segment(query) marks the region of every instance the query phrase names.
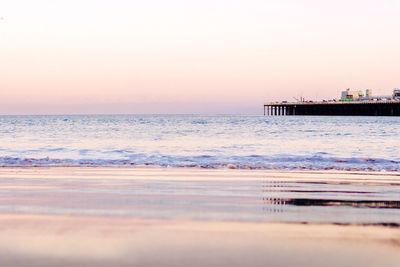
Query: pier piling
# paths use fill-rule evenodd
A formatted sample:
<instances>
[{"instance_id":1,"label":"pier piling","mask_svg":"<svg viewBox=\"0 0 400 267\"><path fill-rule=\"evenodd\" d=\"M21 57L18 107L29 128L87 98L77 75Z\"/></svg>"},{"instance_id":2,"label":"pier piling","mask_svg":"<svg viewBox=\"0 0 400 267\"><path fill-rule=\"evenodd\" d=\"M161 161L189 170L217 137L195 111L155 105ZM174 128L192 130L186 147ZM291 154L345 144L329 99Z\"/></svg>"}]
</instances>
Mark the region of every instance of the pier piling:
<instances>
[{"instance_id":1,"label":"pier piling","mask_svg":"<svg viewBox=\"0 0 400 267\"><path fill-rule=\"evenodd\" d=\"M264 105L264 116L294 116L298 115L311 116L315 115L316 116L400 116L400 101L396 100L392 100L388 101L374 101L340 102L308 102L286 103L270 103Z\"/></svg>"}]
</instances>

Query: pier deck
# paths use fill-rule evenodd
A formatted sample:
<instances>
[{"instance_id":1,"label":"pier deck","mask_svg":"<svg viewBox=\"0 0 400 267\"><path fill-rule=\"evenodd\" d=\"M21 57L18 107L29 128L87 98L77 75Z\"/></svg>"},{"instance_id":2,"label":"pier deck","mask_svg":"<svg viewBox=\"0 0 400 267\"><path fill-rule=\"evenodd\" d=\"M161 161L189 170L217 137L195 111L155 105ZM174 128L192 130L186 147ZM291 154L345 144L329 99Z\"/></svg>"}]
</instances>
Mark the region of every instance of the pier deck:
<instances>
[{"instance_id":1,"label":"pier deck","mask_svg":"<svg viewBox=\"0 0 400 267\"><path fill-rule=\"evenodd\" d=\"M400 101L396 100L389 100L387 101L372 101L334 102L335 101L327 102L289 102L291 103L284 102L268 103L264 104L264 116L293 116L297 115L302 116L355 116L400 116Z\"/></svg>"}]
</instances>

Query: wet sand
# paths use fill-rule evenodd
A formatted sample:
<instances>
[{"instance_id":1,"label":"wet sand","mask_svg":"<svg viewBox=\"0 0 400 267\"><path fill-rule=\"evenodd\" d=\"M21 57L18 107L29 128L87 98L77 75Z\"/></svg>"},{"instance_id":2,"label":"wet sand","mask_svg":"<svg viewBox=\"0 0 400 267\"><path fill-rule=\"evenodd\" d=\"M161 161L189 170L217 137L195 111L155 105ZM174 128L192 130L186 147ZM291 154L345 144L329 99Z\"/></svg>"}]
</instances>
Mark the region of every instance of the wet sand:
<instances>
[{"instance_id":1,"label":"wet sand","mask_svg":"<svg viewBox=\"0 0 400 267\"><path fill-rule=\"evenodd\" d=\"M2 266L217 266L372 266L398 267L400 260L400 218L399 214L400 178L397 173L359 173L279 172L227 170L91 168L5 168L0 170L0 257Z\"/></svg>"},{"instance_id":2,"label":"wet sand","mask_svg":"<svg viewBox=\"0 0 400 267\"><path fill-rule=\"evenodd\" d=\"M0 254L3 266L378 266L399 266L400 234L399 229L371 227L321 225L236 223L232 222L199 222L175 220L171 221L137 220L128 218L43 216L1 215L2 227L0 233Z\"/></svg>"}]
</instances>

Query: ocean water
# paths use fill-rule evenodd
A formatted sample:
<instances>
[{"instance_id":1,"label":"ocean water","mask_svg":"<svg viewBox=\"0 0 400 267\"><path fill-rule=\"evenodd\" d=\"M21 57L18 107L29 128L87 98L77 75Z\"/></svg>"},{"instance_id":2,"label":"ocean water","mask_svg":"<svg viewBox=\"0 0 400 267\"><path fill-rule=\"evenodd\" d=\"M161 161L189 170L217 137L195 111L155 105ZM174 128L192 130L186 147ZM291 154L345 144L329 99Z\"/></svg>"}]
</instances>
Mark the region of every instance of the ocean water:
<instances>
[{"instance_id":1,"label":"ocean water","mask_svg":"<svg viewBox=\"0 0 400 267\"><path fill-rule=\"evenodd\" d=\"M212 169L219 168L311 170L353 170L376 171L400 171L400 118L394 117L304 117L300 116L276 117L250 116L208 116L174 115L83 115L81 116L0 116L0 166L106 166L208 168Z\"/></svg>"}]
</instances>

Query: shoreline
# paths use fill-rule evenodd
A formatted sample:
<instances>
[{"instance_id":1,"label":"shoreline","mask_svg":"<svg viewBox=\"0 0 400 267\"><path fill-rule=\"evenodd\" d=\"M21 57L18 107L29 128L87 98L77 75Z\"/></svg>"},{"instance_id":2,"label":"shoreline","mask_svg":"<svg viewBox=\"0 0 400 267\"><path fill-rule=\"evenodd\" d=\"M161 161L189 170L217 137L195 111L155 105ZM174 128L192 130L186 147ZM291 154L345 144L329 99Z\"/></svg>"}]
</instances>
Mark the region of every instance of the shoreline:
<instances>
[{"instance_id":1,"label":"shoreline","mask_svg":"<svg viewBox=\"0 0 400 267\"><path fill-rule=\"evenodd\" d=\"M41 165L37 166L0 166L0 170L20 170L28 169L37 170L44 169L42 170L51 169L74 169L91 170L89 169L98 170L126 170L149 171L189 171L212 172L248 172L272 174L285 173L322 174L348 174L371 175L389 175L400 176L400 171L372 170L364 171L366 170L348 170L326 169L317 170L309 169L262 169L254 168L256 169L238 168L214 168L192 167L173 167L151 166L132 166L124 165L94 166L84 166L86 165L79 166L75 165L67 166L46 166Z\"/></svg>"}]
</instances>

